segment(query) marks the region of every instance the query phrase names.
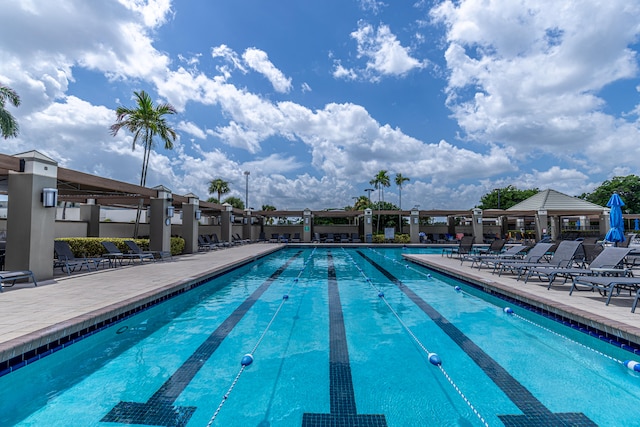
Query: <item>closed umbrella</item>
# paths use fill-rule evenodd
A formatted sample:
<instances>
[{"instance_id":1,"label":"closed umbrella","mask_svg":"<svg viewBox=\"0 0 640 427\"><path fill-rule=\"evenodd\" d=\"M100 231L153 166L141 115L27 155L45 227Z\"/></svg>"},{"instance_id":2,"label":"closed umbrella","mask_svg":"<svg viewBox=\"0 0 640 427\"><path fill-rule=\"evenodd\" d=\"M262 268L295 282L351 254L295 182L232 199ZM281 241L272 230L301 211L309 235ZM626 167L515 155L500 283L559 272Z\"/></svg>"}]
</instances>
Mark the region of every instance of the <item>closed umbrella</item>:
<instances>
[{"instance_id":1,"label":"closed umbrella","mask_svg":"<svg viewBox=\"0 0 640 427\"><path fill-rule=\"evenodd\" d=\"M605 237L607 241L615 243L620 242L624 242L625 238L624 233L624 222L623 222L621 206L624 206L625 204L617 193L614 193L606 204L611 208L610 215L610 228Z\"/></svg>"},{"instance_id":2,"label":"closed umbrella","mask_svg":"<svg viewBox=\"0 0 640 427\"><path fill-rule=\"evenodd\" d=\"M637 217L634 221L634 230L636 230L636 231L640 230L640 221Z\"/></svg>"}]
</instances>

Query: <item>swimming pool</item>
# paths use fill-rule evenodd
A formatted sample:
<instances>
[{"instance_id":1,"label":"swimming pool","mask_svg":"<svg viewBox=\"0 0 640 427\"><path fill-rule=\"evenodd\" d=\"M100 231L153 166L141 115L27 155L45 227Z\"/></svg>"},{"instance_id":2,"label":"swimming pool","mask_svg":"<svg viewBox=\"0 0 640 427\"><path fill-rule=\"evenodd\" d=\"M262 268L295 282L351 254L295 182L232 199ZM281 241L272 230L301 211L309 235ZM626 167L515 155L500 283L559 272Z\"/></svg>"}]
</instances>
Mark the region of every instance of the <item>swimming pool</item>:
<instances>
[{"instance_id":1,"label":"swimming pool","mask_svg":"<svg viewBox=\"0 0 640 427\"><path fill-rule=\"evenodd\" d=\"M620 364L633 354L521 309L511 316L502 311L506 303L493 297L478 298L477 291L459 282L402 261L403 249L329 248L291 247L220 277L189 292L136 315L0 379L0 425L120 426L125 425L252 426L351 425L355 426L486 425L634 425L640 403L640 376ZM437 353L443 364L434 366L429 353ZM253 363L242 366L245 354L253 353Z\"/></svg>"}]
</instances>

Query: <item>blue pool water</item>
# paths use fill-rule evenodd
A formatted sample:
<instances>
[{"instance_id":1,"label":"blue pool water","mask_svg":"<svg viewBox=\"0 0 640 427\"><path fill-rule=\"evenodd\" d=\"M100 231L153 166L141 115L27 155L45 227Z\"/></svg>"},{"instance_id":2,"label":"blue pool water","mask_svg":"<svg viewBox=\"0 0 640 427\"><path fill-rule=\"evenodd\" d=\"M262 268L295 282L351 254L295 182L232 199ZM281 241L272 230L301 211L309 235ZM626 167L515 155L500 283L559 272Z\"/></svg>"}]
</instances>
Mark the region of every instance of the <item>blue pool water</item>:
<instances>
[{"instance_id":1,"label":"blue pool water","mask_svg":"<svg viewBox=\"0 0 640 427\"><path fill-rule=\"evenodd\" d=\"M145 311L36 362L0 378L0 426L112 426L135 425L240 426L467 426L636 425L640 403L640 377L619 362L634 358L633 354L517 307L513 316L504 313L504 301L484 296L464 284L402 261L403 249L291 248L236 270L176 298ZM437 353L443 363L439 366L430 363L429 353ZM253 363L243 367L241 361L246 353L253 353Z\"/></svg>"}]
</instances>

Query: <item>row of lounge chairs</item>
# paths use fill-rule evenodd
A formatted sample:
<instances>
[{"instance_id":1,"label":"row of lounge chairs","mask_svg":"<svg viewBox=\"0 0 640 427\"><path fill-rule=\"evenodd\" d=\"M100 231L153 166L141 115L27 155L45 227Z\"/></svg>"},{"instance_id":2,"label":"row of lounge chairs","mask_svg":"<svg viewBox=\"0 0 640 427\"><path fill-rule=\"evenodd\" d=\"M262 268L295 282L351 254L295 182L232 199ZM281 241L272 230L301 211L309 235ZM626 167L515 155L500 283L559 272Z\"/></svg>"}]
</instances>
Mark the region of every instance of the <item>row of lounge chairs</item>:
<instances>
[{"instance_id":1,"label":"row of lounge chairs","mask_svg":"<svg viewBox=\"0 0 640 427\"><path fill-rule=\"evenodd\" d=\"M469 262L471 267L480 269L484 268L491 269L494 274L511 274L525 283L533 279L546 283L548 290L553 286L558 278L562 278L564 283L571 282L570 295L575 291L588 290L600 292L606 299L606 306L610 303L611 297L627 290L633 298L631 310L634 313L640 299L640 278L633 277L633 268L640 265L640 256L632 254L633 248L609 246L604 247L600 244L565 240L556 245L549 243L538 243L533 246L520 245L511 247L497 254L482 254L472 251L462 254L453 250L449 256L458 257L462 263Z\"/></svg>"},{"instance_id":2,"label":"row of lounge chairs","mask_svg":"<svg viewBox=\"0 0 640 427\"><path fill-rule=\"evenodd\" d=\"M216 233L212 233L214 234L208 235L203 234L198 236L198 247L199 251L205 251L222 249L237 245L251 243L250 239L242 239L239 234L233 234L231 242L224 241L220 241Z\"/></svg>"}]
</instances>

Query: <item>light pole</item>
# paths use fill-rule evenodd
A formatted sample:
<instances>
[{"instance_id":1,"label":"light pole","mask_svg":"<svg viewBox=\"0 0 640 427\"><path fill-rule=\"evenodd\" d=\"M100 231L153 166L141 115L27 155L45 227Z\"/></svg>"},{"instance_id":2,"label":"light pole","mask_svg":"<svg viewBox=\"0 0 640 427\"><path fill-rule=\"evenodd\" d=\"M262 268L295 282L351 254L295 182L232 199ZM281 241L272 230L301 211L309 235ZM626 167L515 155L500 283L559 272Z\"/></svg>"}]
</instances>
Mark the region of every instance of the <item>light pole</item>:
<instances>
[{"instance_id":1,"label":"light pole","mask_svg":"<svg viewBox=\"0 0 640 427\"><path fill-rule=\"evenodd\" d=\"M245 171L244 174L246 179L245 194L245 209L249 209L248 198L248 181L250 173L249 171Z\"/></svg>"},{"instance_id":2,"label":"light pole","mask_svg":"<svg viewBox=\"0 0 640 427\"><path fill-rule=\"evenodd\" d=\"M373 193L374 189L370 188L368 188L364 190L364 191L369 194L368 195L369 205L371 205L371 202L370 195L372 191Z\"/></svg>"}]
</instances>

